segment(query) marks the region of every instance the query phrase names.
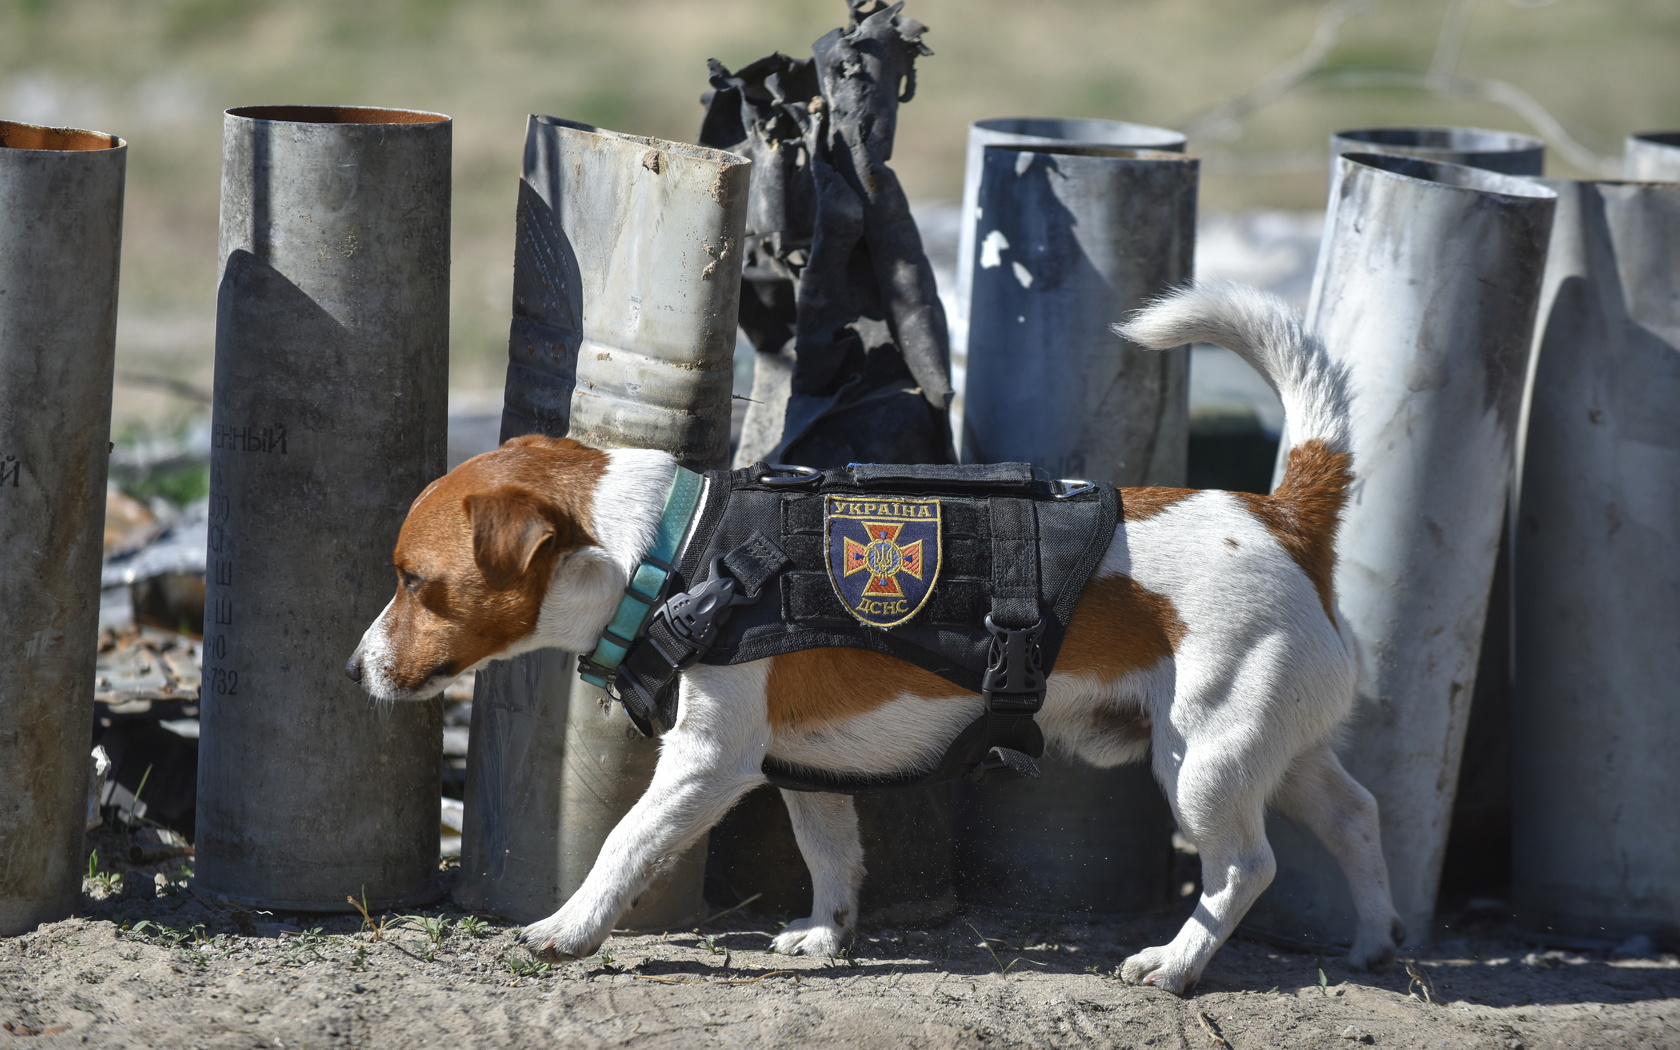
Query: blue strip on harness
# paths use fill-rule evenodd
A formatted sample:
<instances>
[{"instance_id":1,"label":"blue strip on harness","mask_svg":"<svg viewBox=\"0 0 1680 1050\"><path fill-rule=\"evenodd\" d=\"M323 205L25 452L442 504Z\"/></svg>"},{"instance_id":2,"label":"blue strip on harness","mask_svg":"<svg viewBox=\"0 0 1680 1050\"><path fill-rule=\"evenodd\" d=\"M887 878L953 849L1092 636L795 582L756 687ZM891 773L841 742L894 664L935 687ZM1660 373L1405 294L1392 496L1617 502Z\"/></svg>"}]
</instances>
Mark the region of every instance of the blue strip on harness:
<instances>
[{"instance_id":1,"label":"blue strip on harness","mask_svg":"<svg viewBox=\"0 0 1680 1050\"><path fill-rule=\"evenodd\" d=\"M617 670L629 646L642 630L659 601L674 565L674 559L696 511L704 486L703 476L678 466L667 497L654 542L635 571L615 614L603 632L594 651L580 661L580 678L602 689L607 689L606 676Z\"/></svg>"}]
</instances>

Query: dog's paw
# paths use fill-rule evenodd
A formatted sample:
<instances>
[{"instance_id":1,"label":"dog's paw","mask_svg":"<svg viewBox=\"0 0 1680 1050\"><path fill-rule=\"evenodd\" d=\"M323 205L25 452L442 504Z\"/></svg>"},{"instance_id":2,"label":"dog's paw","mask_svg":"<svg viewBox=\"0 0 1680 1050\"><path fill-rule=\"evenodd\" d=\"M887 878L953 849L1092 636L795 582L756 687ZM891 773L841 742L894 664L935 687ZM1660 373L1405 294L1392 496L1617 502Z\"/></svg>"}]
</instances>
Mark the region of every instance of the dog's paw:
<instances>
[{"instance_id":1,"label":"dog's paw","mask_svg":"<svg viewBox=\"0 0 1680 1050\"><path fill-rule=\"evenodd\" d=\"M605 938L600 936L592 940L578 936L567 929L564 923L557 921L557 917L551 917L523 928L515 937L536 959L553 964L557 964L591 956L599 949Z\"/></svg>"},{"instance_id":2,"label":"dog's paw","mask_svg":"<svg viewBox=\"0 0 1680 1050\"><path fill-rule=\"evenodd\" d=\"M1391 918L1386 930L1374 935L1361 934L1347 954L1345 959L1349 965L1374 973L1387 972L1396 962L1398 946L1406 939L1406 927L1399 917Z\"/></svg>"},{"instance_id":3,"label":"dog's paw","mask_svg":"<svg viewBox=\"0 0 1680 1050\"><path fill-rule=\"evenodd\" d=\"M781 954L826 957L838 956L845 949L846 935L842 928L831 924L821 924L811 917L791 922L771 941L770 951Z\"/></svg>"},{"instance_id":4,"label":"dog's paw","mask_svg":"<svg viewBox=\"0 0 1680 1050\"><path fill-rule=\"evenodd\" d=\"M1121 975L1126 984L1147 985L1163 989L1177 995L1185 995L1194 985L1199 975L1181 961L1170 946L1149 947L1129 958L1122 964Z\"/></svg>"}]
</instances>

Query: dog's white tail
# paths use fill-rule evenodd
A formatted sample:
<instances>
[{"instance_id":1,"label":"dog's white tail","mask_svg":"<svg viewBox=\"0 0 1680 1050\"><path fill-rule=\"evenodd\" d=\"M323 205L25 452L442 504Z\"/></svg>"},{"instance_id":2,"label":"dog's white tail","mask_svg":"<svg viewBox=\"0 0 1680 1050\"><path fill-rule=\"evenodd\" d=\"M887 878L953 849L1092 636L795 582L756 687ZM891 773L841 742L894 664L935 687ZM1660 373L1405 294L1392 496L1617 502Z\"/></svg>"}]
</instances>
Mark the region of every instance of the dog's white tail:
<instances>
[{"instance_id":1,"label":"dog's white tail","mask_svg":"<svg viewBox=\"0 0 1680 1050\"><path fill-rule=\"evenodd\" d=\"M1227 282L1210 282L1179 290L1147 306L1114 330L1128 339L1161 350L1197 341L1227 346L1252 364L1277 391L1284 406L1292 444L1284 477L1262 504L1270 526L1316 587L1327 615L1335 622L1332 581L1335 563L1335 539L1348 485L1352 483L1348 384L1343 368L1331 360L1322 344L1307 333L1295 312L1275 296Z\"/></svg>"},{"instance_id":2,"label":"dog's white tail","mask_svg":"<svg viewBox=\"0 0 1680 1050\"><path fill-rule=\"evenodd\" d=\"M1167 349L1198 341L1226 346L1250 363L1277 392L1284 406L1291 444L1300 446L1316 440L1330 453L1349 452L1348 387L1343 368L1331 360L1322 344L1306 332L1297 313L1276 296L1228 281L1205 281L1173 292L1141 309L1124 323L1112 326L1115 333L1149 348Z\"/></svg>"}]
</instances>

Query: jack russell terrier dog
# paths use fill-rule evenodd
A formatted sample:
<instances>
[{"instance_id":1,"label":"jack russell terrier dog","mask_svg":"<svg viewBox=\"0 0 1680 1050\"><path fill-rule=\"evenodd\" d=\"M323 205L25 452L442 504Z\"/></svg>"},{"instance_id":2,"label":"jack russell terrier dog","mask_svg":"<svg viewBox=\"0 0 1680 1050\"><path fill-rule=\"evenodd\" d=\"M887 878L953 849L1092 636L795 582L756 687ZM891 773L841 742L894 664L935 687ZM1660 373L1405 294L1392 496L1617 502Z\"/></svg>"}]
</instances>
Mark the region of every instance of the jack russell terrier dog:
<instances>
[{"instance_id":1,"label":"jack russell terrier dog","mask_svg":"<svg viewBox=\"0 0 1680 1050\"><path fill-rule=\"evenodd\" d=\"M1240 286L1206 283L1168 295L1115 330L1142 346L1163 349L1201 341L1229 347L1253 365L1281 395L1293 441L1285 475L1272 495L1165 488L1123 488L1112 540L1074 609L1037 718L1051 747L1106 768L1148 757L1180 827L1201 857L1203 892L1191 916L1170 944L1145 948L1125 961L1122 978L1184 994L1272 879L1276 865L1264 831L1268 803L1311 828L1335 857L1351 885L1358 920L1349 961L1372 970L1390 965L1405 931L1392 906L1374 798L1343 769L1332 748L1355 694L1356 653L1332 590L1336 532L1351 474L1347 385L1341 370L1281 300ZM655 538L678 465L662 451L591 449L568 439L515 438L433 482L413 503L394 550L397 591L350 658L346 672L379 701L426 700L464 671L545 646L591 653ZM766 758L821 771L890 775L927 767L981 711L982 698L912 664L860 648L818 648L725 666L697 664L681 672L678 714L664 735L652 784L607 839L586 881L557 913L523 929L521 939L548 961L589 956L662 866L714 825L743 794L764 782ZM790 923L771 943L776 952L834 956L852 937L864 860L850 796L783 790L796 838L813 880L813 915Z\"/></svg>"}]
</instances>

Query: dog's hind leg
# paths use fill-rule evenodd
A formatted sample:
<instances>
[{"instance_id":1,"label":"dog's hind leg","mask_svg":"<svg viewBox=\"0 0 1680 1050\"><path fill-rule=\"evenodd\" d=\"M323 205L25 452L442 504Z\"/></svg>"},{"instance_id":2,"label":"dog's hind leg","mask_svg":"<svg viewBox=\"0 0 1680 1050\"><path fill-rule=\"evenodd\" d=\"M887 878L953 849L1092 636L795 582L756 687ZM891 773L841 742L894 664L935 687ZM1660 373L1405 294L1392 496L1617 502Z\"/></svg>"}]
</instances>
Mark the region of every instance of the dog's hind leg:
<instances>
[{"instance_id":1,"label":"dog's hind leg","mask_svg":"<svg viewBox=\"0 0 1680 1050\"><path fill-rule=\"evenodd\" d=\"M1393 908L1386 865L1381 846L1377 804L1371 794L1348 774L1328 744L1320 744L1297 757L1274 800L1280 811L1310 828L1336 859L1350 885L1357 916L1356 936L1347 958L1351 964L1373 971L1386 970L1394 961L1398 945L1405 940L1405 927Z\"/></svg>"},{"instance_id":2,"label":"dog's hind leg","mask_svg":"<svg viewBox=\"0 0 1680 1050\"><path fill-rule=\"evenodd\" d=\"M863 857L853 799L845 795L782 790L797 842L813 881L812 916L791 922L771 943L772 952L825 956L837 956L851 939L856 927L858 891L863 872Z\"/></svg>"},{"instance_id":3,"label":"dog's hind leg","mask_svg":"<svg viewBox=\"0 0 1680 1050\"><path fill-rule=\"evenodd\" d=\"M1201 857L1203 892L1189 920L1170 944L1146 948L1124 961L1121 975L1128 983L1153 985L1183 995L1195 984L1212 955L1222 945L1275 874L1275 859L1264 833L1264 802L1269 785L1256 782L1252 756L1223 741L1199 741L1196 747L1174 749L1185 756L1173 769L1168 761L1157 760L1172 808L1182 830L1196 846ZM1163 752L1157 735L1157 754Z\"/></svg>"}]
</instances>

